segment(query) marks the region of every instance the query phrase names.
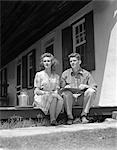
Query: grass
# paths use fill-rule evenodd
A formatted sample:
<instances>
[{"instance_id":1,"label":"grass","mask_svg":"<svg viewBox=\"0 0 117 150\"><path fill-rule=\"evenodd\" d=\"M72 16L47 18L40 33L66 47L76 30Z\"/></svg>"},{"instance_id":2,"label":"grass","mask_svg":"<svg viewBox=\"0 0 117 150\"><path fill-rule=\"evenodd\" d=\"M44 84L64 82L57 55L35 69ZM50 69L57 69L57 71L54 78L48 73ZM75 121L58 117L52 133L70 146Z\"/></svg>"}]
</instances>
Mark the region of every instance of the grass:
<instances>
[{"instance_id":1,"label":"grass","mask_svg":"<svg viewBox=\"0 0 117 150\"><path fill-rule=\"evenodd\" d=\"M7 120L1 120L0 123L0 129L7 129L20 128L29 127L44 126L49 126L50 124L50 122L48 118L47 117L45 118L43 117L39 114L38 114L36 119L30 119L32 118L26 119L25 119L19 116L14 115Z\"/></svg>"},{"instance_id":2,"label":"grass","mask_svg":"<svg viewBox=\"0 0 117 150\"><path fill-rule=\"evenodd\" d=\"M30 127L45 126L50 126L50 121L49 116L44 116L43 114L39 113L35 119L31 119L31 118L26 119L20 116L14 115L8 119L6 120L1 120L0 123L0 129L6 129L21 128ZM64 124L66 123L65 116L60 117L63 119L58 118L60 119L58 119L58 124Z\"/></svg>"}]
</instances>

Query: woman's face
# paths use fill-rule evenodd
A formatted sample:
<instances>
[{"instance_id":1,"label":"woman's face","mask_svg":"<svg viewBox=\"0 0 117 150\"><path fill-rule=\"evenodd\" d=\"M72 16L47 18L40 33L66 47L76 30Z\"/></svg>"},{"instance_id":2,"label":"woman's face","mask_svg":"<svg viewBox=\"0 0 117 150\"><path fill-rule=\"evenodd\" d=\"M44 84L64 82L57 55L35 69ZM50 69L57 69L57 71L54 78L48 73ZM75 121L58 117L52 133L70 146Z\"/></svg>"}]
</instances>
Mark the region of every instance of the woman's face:
<instances>
[{"instance_id":1,"label":"woman's face","mask_svg":"<svg viewBox=\"0 0 117 150\"><path fill-rule=\"evenodd\" d=\"M51 68L52 62L50 57L44 57L43 60L43 64L45 68L45 69L50 68Z\"/></svg>"}]
</instances>

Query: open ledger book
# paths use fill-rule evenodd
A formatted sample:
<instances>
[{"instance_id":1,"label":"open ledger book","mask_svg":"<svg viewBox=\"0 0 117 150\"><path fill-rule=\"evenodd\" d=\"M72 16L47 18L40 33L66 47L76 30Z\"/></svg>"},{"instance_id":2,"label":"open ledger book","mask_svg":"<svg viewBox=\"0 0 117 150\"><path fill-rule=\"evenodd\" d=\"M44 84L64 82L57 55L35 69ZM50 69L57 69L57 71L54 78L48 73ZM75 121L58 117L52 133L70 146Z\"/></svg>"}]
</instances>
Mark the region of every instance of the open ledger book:
<instances>
[{"instance_id":1,"label":"open ledger book","mask_svg":"<svg viewBox=\"0 0 117 150\"><path fill-rule=\"evenodd\" d=\"M87 88L83 90L81 90L77 88L62 88L60 91L61 93L65 91L70 91L74 94L80 94L84 92Z\"/></svg>"}]
</instances>

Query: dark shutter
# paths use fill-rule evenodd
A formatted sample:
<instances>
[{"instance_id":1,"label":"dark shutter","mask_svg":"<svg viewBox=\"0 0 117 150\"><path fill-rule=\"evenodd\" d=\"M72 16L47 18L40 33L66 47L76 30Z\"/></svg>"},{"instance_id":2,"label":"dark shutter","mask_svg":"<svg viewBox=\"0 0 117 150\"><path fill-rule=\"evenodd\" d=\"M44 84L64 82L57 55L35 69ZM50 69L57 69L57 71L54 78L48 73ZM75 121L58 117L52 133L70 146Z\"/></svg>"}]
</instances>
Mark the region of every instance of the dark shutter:
<instances>
[{"instance_id":1,"label":"dark shutter","mask_svg":"<svg viewBox=\"0 0 117 150\"><path fill-rule=\"evenodd\" d=\"M2 71L0 71L0 96L2 96Z\"/></svg>"},{"instance_id":2,"label":"dark shutter","mask_svg":"<svg viewBox=\"0 0 117 150\"><path fill-rule=\"evenodd\" d=\"M90 71L93 70L95 70L95 57L94 42L94 30L93 15L93 11L91 11L91 12L87 14L85 18L86 20L86 25L85 23L86 27L86 67L85 68Z\"/></svg>"},{"instance_id":3,"label":"dark shutter","mask_svg":"<svg viewBox=\"0 0 117 150\"><path fill-rule=\"evenodd\" d=\"M1 76L0 89L0 94L1 96L5 96L6 98L7 94L7 86L8 88L7 79L7 68L4 68L1 72Z\"/></svg>"},{"instance_id":4,"label":"dark shutter","mask_svg":"<svg viewBox=\"0 0 117 150\"><path fill-rule=\"evenodd\" d=\"M36 50L34 48L32 51L32 62L33 64L32 77L31 81L32 79L31 84L33 87L34 78L36 70L36 59L35 58L36 54Z\"/></svg>"},{"instance_id":5,"label":"dark shutter","mask_svg":"<svg viewBox=\"0 0 117 150\"><path fill-rule=\"evenodd\" d=\"M27 88L27 55L25 56L23 56L22 59L22 88Z\"/></svg>"},{"instance_id":6,"label":"dark shutter","mask_svg":"<svg viewBox=\"0 0 117 150\"><path fill-rule=\"evenodd\" d=\"M7 85L8 87L7 80L7 68L5 68L4 71L4 80L5 78L4 85L5 83L4 90L4 96L7 96Z\"/></svg>"},{"instance_id":7,"label":"dark shutter","mask_svg":"<svg viewBox=\"0 0 117 150\"><path fill-rule=\"evenodd\" d=\"M68 55L73 52L72 36L72 28L73 27L69 26L68 27L62 30L62 53L63 67L63 71L70 67L69 60L68 59Z\"/></svg>"}]
</instances>

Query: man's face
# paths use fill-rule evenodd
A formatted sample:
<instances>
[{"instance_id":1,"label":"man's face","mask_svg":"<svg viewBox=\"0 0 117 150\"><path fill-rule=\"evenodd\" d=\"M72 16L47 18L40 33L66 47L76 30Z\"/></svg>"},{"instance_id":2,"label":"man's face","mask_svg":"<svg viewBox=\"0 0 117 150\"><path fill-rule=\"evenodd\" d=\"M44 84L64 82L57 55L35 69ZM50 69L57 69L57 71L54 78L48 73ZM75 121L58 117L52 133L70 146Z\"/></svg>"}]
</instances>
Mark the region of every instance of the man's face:
<instances>
[{"instance_id":1,"label":"man's face","mask_svg":"<svg viewBox=\"0 0 117 150\"><path fill-rule=\"evenodd\" d=\"M79 60L75 57L71 57L70 60L70 64L73 69L75 68L79 68L81 63L81 60Z\"/></svg>"}]
</instances>

